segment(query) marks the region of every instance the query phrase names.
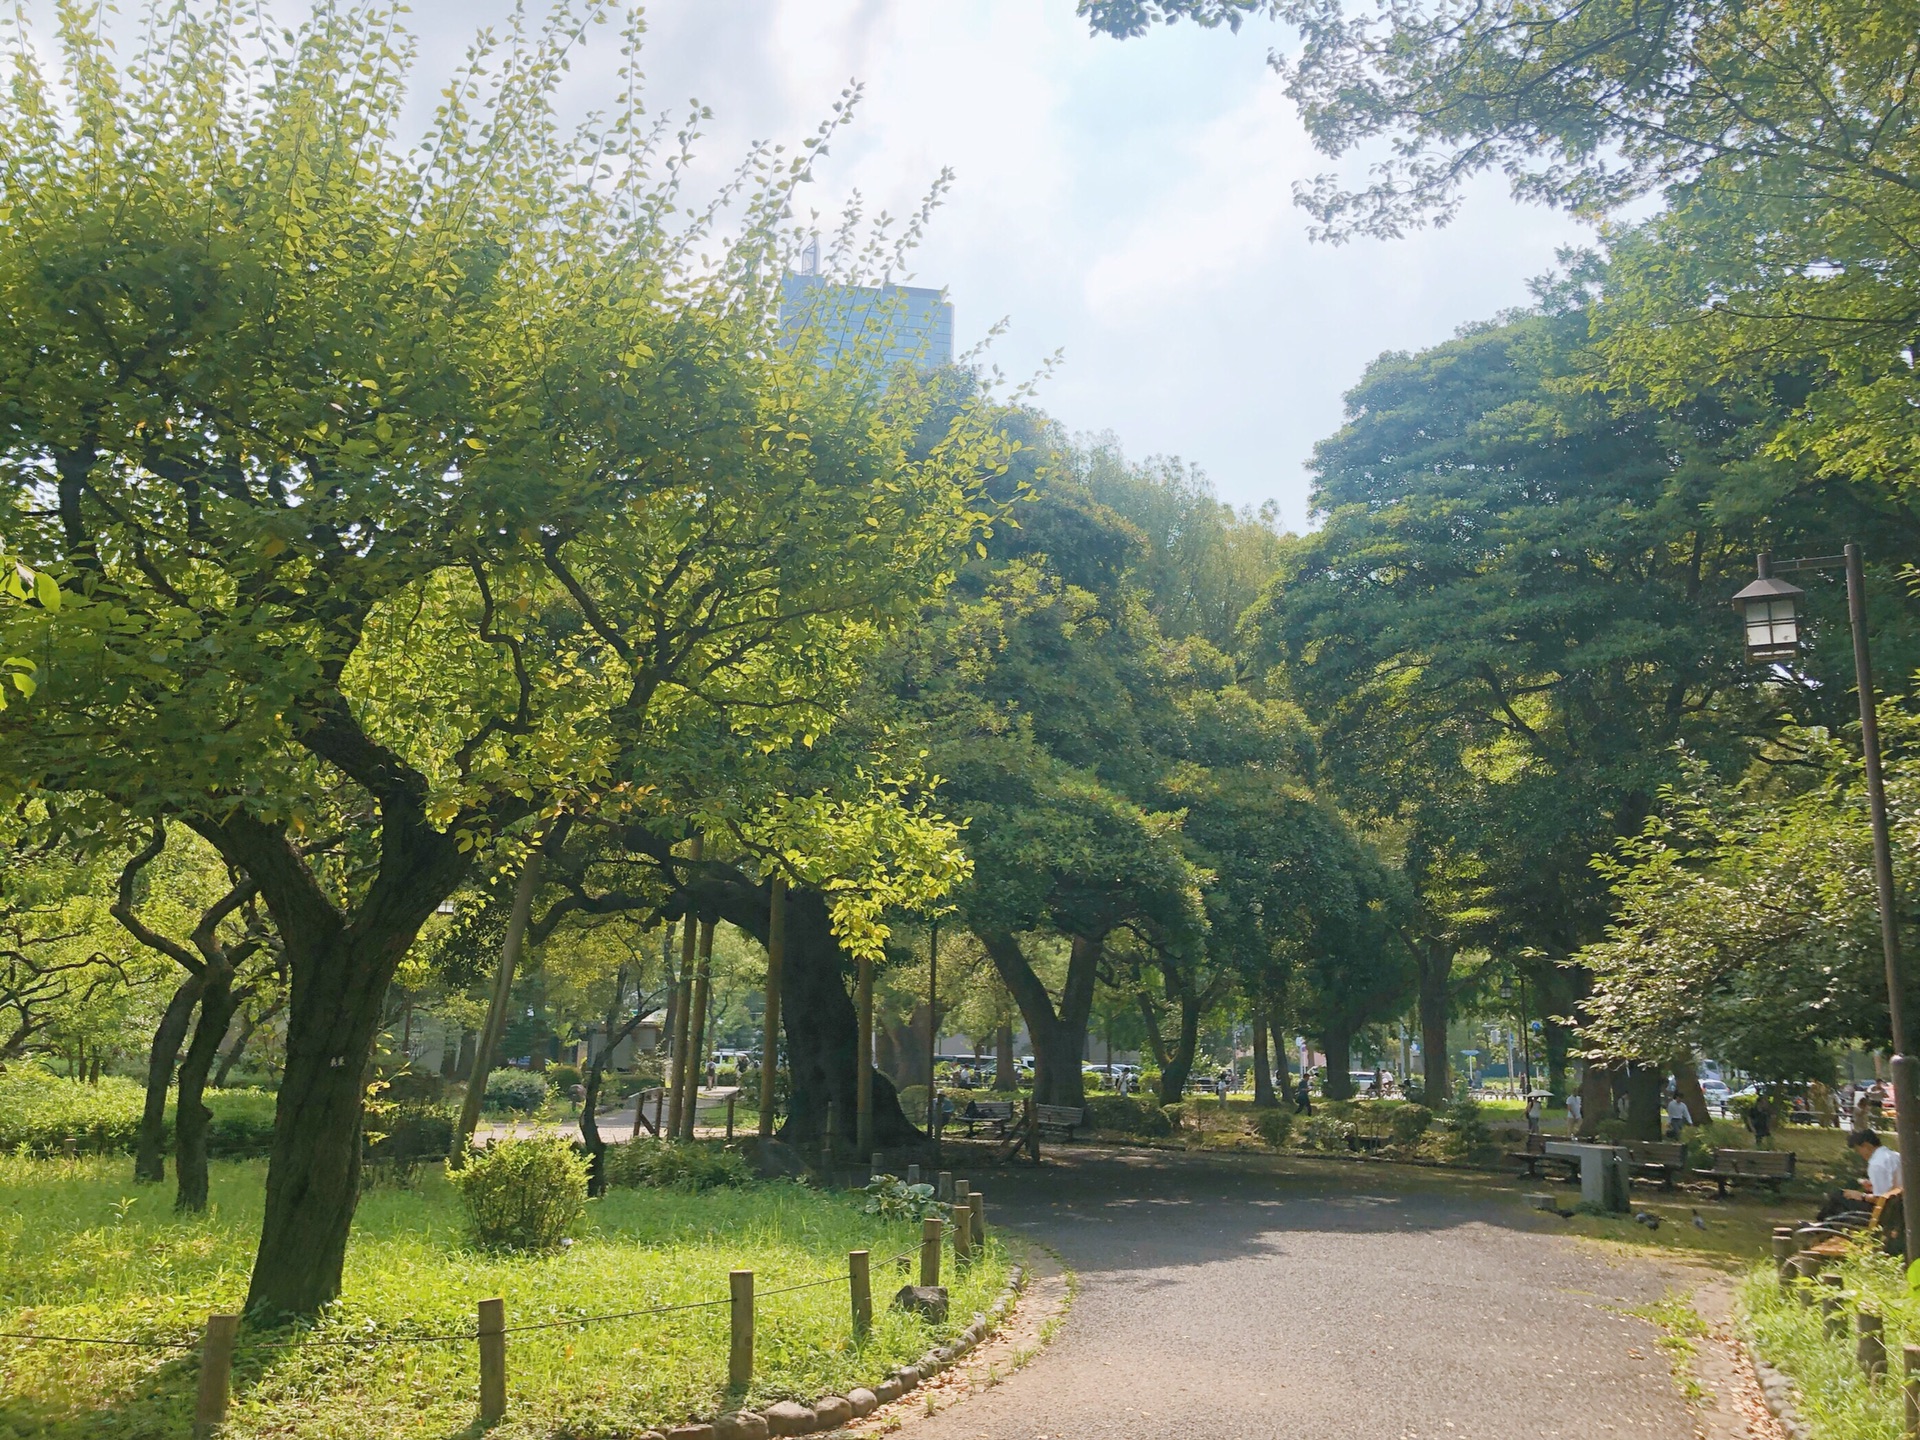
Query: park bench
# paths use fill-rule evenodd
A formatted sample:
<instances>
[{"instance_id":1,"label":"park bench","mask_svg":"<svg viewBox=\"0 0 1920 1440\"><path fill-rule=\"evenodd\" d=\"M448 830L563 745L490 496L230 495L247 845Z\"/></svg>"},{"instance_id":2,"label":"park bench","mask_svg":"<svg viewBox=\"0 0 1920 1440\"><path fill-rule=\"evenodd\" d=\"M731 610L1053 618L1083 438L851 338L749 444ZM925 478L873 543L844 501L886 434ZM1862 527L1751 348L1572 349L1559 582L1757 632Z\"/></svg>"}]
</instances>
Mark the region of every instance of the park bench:
<instances>
[{"instance_id":1,"label":"park bench","mask_svg":"<svg viewBox=\"0 0 1920 1440\"><path fill-rule=\"evenodd\" d=\"M1544 1149L1549 1137L1538 1132L1526 1136L1523 1150L1508 1152L1507 1158L1523 1163L1528 1178L1534 1178L1539 1172L1539 1167L1558 1164L1566 1168L1566 1178L1570 1180L1578 1176L1579 1160L1569 1157L1548 1155Z\"/></svg>"},{"instance_id":2,"label":"park bench","mask_svg":"<svg viewBox=\"0 0 1920 1440\"><path fill-rule=\"evenodd\" d=\"M1379 1152L1388 1141L1389 1137L1383 1134L1354 1131L1347 1134L1346 1139L1347 1146L1350 1152L1371 1154Z\"/></svg>"},{"instance_id":3,"label":"park bench","mask_svg":"<svg viewBox=\"0 0 1920 1440\"><path fill-rule=\"evenodd\" d=\"M1036 1119L1040 1133L1053 1135L1064 1140L1071 1140L1075 1129L1084 1124L1084 1110L1080 1108L1043 1105L1036 1106Z\"/></svg>"},{"instance_id":4,"label":"park bench","mask_svg":"<svg viewBox=\"0 0 1920 1440\"><path fill-rule=\"evenodd\" d=\"M1821 1266L1844 1259L1850 1245L1864 1234L1873 1234L1884 1252L1897 1255L1904 1244L1904 1199L1902 1190L1894 1190L1884 1196L1874 1197L1868 1209L1848 1212L1798 1227L1794 1232L1794 1244L1798 1251L1796 1270L1801 1276L1811 1276Z\"/></svg>"},{"instance_id":5,"label":"park bench","mask_svg":"<svg viewBox=\"0 0 1920 1440\"><path fill-rule=\"evenodd\" d=\"M1004 1139L1013 1120L1014 1104L1010 1101L988 1101L970 1100L957 1118L966 1124L968 1136L973 1136L978 1126L988 1126L995 1137Z\"/></svg>"},{"instance_id":6,"label":"park bench","mask_svg":"<svg viewBox=\"0 0 1920 1440\"><path fill-rule=\"evenodd\" d=\"M1712 1168L1694 1173L1703 1178L1713 1179L1717 1186L1719 1198L1725 1198L1730 1184L1742 1180L1753 1180L1766 1185L1776 1193L1784 1182L1795 1175L1795 1152L1730 1149L1724 1149L1714 1151Z\"/></svg>"},{"instance_id":7,"label":"park bench","mask_svg":"<svg viewBox=\"0 0 1920 1440\"><path fill-rule=\"evenodd\" d=\"M1625 1145L1630 1166L1637 1172L1660 1179L1663 1189L1673 1190L1676 1178L1687 1173L1686 1147L1682 1141L1629 1141Z\"/></svg>"}]
</instances>

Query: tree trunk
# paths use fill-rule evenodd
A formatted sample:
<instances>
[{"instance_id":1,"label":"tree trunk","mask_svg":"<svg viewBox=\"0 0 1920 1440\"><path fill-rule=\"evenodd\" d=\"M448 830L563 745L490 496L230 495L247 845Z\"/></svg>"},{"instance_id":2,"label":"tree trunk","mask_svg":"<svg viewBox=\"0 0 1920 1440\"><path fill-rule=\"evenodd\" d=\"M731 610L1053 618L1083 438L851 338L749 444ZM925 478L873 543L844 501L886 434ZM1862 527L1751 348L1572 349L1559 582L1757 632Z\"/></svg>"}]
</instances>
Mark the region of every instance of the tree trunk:
<instances>
[{"instance_id":1,"label":"tree trunk","mask_svg":"<svg viewBox=\"0 0 1920 1440\"><path fill-rule=\"evenodd\" d=\"M1147 990L1143 987L1136 994L1144 1026L1149 1052L1157 1069L1163 1073L1168 1063L1168 1055L1161 1030L1158 1010Z\"/></svg>"},{"instance_id":2,"label":"tree trunk","mask_svg":"<svg viewBox=\"0 0 1920 1440\"><path fill-rule=\"evenodd\" d=\"M1282 1090L1286 1089L1289 1073L1288 1067L1291 1048L1286 1031L1285 1001L1277 995L1269 999L1267 1010L1260 1019L1270 1030L1274 1048L1275 1066Z\"/></svg>"},{"instance_id":3,"label":"tree trunk","mask_svg":"<svg viewBox=\"0 0 1920 1440\"><path fill-rule=\"evenodd\" d=\"M1329 1027L1320 1037L1326 1060L1327 1075L1324 1090L1325 1096L1330 1100L1348 1100L1353 1098L1350 1057L1351 1035L1345 1028Z\"/></svg>"},{"instance_id":4,"label":"tree trunk","mask_svg":"<svg viewBox=\"0 0 1920 1440\"><path fill-rule=\"evenodd\" d=\"M284 995L263 1009L243 1011L241 1026L234 1039L224 1052L212 1081L213 1088L225 1088L231 1073L243 1056L253 1036L279 1014L285 1003Z\"/></svg>"},{"instance_id":5,"label":"tree trunk","mask_svg":"<svg viewBox=\"0 0 1920 1440\"><path fill-rule=\"evenodd\" d=\"M136 1145L134 1181L157 1184L165 1179L166 1128L166 1103L173 1084L175 1067L205 983L204 973L190 973L177 986L155 1031L149 1054L144 1108Z\"/></svg>"},{"instance_id":6,"label":"tree trunk","mask_svg":"<svg viewBox=\"0 0 1920 1440\"><path fill-rule=\"evenodd\" d=\"M512 985L544 859L543 850L537 846L528 852L519 875L497 966L489 1011L477 1044L475 1058L452 1143L450 1162L456 1166L471 1140L483 1106L488 1077L505 1032ZM291 1035L290 1028L288 1074L292 1074Z\"/></svg>"},{"instance_id":7,"label":"tree trunk","mask_svg":"<svg viewBox=\"0 0 1920 1440\"><path fill-rule=\"evenodd\" d=\"M1161 1091L1162 1103L1168 1105L1179 1103L1192 1070L1196 1049L1201 1007L1200 997L1188 979L1171 967L1164 970L1167 989L1177 997L1179 1016L1179 1027L1174 1047L1162 1072Z\"/></svg>"},{"instance_id":8,"label":"tree trunk","mask_svg":"<svg viewBox=\"0 0 1920 1440\"><path fill-rule=\"evenodd\" d=\"M1546 1055L1547 1079L1552 1104L1563 1104L1568 1093L1568 1060L1571 1036L1570 1029L1549 1016L1542 1019L1542 1030Z\"/></svg>"},{"instance_id":9,"label":"tree trunk","mask_svg":"<svg viewBox=\"0 0 1920 1440\"><path fill-rule=\"evenodd\" d=\"M1045 985L1033 971L1012 933L1001 931L979 935L1002 980L1018 1004L1034 1046L1035 1070L1034 1100L1039 1104L1078 1108L1084 1107L1084 1080L1081 1067L1103 941L1084 937L1072 937L1066 980L1057 1012Z\"/></svg>"},{"instance_id":10,"label":"tree trunk","mask_svg":"<svg viewBox=\"0 0 1920 1440\"><path fill-rule=\"evenodd\" d=\"M1451 1090L1448 1045L1449 985L1454 956L1451 948L1437 943L1415 946L1418 977L1418 996L1424 1072L1423 1088L1426 1105L1437 1109L1447 1104Z\"/></svg>"},{"instance_id":11,"label":"tree trunk","mask_svg":"<svg viewBox=\"0 0 1920 1440\"><path fill-rule=\"evenodd\" d=\"M606 1013L601 1032L602 1043L596 1055L589 1040L590 1061L582 1082L583 1096L579 1124L589 1163L589 1196L596 1198L604 1194L606 1188L605 1169L606 1144L597 1124L597 1104L605 1071L624 1032L617 1032L616 1027L626 992L627 970L621 966L616 973L613 997ZM644 1103L640 1097L636 1097L636 1106Z\"/></svg>"},{"instance_id":12,"label":"tree trunk","mask_svg":"<svg viewBox=\"0 0 1920 1440\"><path fill-rule=\"evenodd\" d=\"M1253 1026L1254 1108L1273 1108L1278 1102L1272 1081L1267 1028L1264 1016L1256 1009Z\"/></svg>"},{"instance_id":13,"label":"tree trunk","mask_svg":"<svg viewBox=\"0 0 1920 1440\"><path fill-rule=\"evenodd\" d=\"M1696 1066L1690 1056L1675 1058L1671 1067L1674 1073L1679 1097L1687 1107L1696 1125L1705 1125L1710 1117L1706 1099Z\"/></svg>"},{"instance_id":14,"label":"tree trunk","mask_svg":"<svg viewBox=\"0 0 1920 1440\"><path fill-rule=\"evenodd\" d=\"M1584 1068L1580 1092L1582 1107L1582 1116L1577 1131L1579 1138L1589 1139L1595 1136L1599 1122L1613 1116L1614 1077L1612 1067L1596 1061L1589 1061Z\"/></svg>"},{"instance_id":15,"label":"tree trunk","mask_svg":"<svg viewBox=\"0 0 1920 1440\"><path fill-rule=\"evenodd\" d=\"M179 1068L175 1126L177 1186L175 1210L196 1213L206 1210L209 1185L208 1132L213 1113L202 1101L206 1081L242 997L234 993L231 967L208 965L195 1033Z\"/></svg>"},{"instance_id":16,"label":"tree trunk","mask_svg":"<svg viewBox=\"0 0 1920 1440\"><path fill-rule=\"evenodd\" d=\"M1017 1088L1013 1040L1014 1034L1012 1023L1008 1021L1001 1024L996 1031L995 1040L996 1068L994 1090L998 1092L1014 1092Z\"/></svg>"},{"instance_id":17,"label":"tree trunk","mask_svg":"<svg viewBox=\"0 0 1920 1440\"><path fill-rule=\"evenodd\" d=\"M478 1037L474 1030L462 1028L454 1077L463 1083L470 1082L476 1057Z\"/></svg>"},{"instance_id":18,"label":"tree trunk","mask_svg":"<svg viewBox=\"0 0 1920 1440\"><path fill-rule=\"evenodd\" d=\"M1628 1139L1641 1141L1658 1141L1661 1136L1663 1075L1659 1067L1635 1062L1627 1077L1628 1110L1626 1119Z\"/></svg>"}]
</instances>

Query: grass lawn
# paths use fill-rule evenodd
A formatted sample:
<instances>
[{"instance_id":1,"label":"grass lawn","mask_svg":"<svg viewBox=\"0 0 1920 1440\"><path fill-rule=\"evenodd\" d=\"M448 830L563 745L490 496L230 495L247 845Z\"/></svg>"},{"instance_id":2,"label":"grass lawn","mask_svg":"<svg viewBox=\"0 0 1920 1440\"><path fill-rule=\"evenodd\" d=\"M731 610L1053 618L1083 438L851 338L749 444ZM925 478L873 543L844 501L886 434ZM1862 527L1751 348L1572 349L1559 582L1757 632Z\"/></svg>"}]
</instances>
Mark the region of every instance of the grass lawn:
<instances>
[{"instance_id":1,"label":"grass lawn","mask_svg":"<svg viewBox=\"0 0 1920 1440\"><path fill-rule=\"evenodd\" d=\"M374 1189L359 1206L341 1300L314 1331L249 1338L354 1340L309 1348L244 1350L236 1359L229 1437L451 1437L475 1432L478 1354L474 1343L372 1344L411 1335L472 1333L479 1298L504 1296L509 1325L726 1298L731 1268L752 1268L758 1290L755 1404L869 1386L965 1325L1001 1291L1009 1267L999 1244L957 1278L948 1252L943 1275L953 1292L952 1322L940 1332L886 1306L906 1275L880 1261L917 1245L918 1225L867 1217L854 1200L785 1183L699 1193L623 1188L592 1204L574 1245L557 1257L500 1257L468 1249L456 1200L441 1174L428 1170L415 1189ZM181 1220L171 1212L172 1186L134 1188L122 1156L63 1161L0 1157L0 1331L196 1342L207 1312L236 1310L244 1297L261 1207L264 1165L257 1161L215 1163L208 1215ZM509 1416L491 1436L595 1440L723 1410L729 1311L723 1306L509 1336ZM184 1437L190 1428L196 1365L188 1352L0 1341L0 1438ZM844 1255L861 1247L872 1251L875 1325L864 1343L852 1341ZM830 1277L836 1282L773 1297L768 1290Z\"/></svg>"},{"instance_id":2,"label":"grass lawn","mask_svg":"<svg viewBox=\"0 0 1920 1440\"><path fill-rule=\"evenodd\" d=\"M1901 1391L1897 1383L1867 1384L1856 1360L1852 1327L1844 1339L1827 1337L1818 1305L1806 1305L1780 1289L1771 1264L1753 1269L1740 1291L1741 1324L1761 1357L1787 1375L1799 1393L1795 1403L1801 1420L1811 1427L1816 1440L1897 1440L1903 1435ZM1920 1341L1920 1304L1904 1284L1897 1260L1861 1253L1844 1263L1839 1270L1856 1304L1866 1304L1882 1313L1890 1376L1897 1377L1901 1370L1900 1345Z\"/></svg>"}]
</instances>

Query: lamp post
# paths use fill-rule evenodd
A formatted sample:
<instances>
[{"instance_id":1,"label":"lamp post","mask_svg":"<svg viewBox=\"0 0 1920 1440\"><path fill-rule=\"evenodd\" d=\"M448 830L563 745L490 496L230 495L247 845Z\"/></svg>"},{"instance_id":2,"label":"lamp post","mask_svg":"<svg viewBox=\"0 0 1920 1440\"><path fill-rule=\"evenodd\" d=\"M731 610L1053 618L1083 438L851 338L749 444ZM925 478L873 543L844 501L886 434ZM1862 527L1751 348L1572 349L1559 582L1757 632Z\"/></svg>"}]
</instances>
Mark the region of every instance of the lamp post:
<instances>
[{"instance_id":1,"label":"lamp post","mask_svg":"<svg viewBox=\"0 0 1920 1440\"><path fill-rule=\"evenodd\" d=\"M1775 567L1766 553L1757 557L1757 579L1732 598L1743 622L1748 660L1773 664L1794 658L1799 650L1801 589L1776 577L1775 571L1826 570L1838 565L1844 568L1862 735L1863 764L1867 783L1893 1054L1891 1061L1902 1172L1909 1157L1920 1163L1920 1115L1916 1109L1915 1057L1909 1053L1904 1019L1902 961L1897 930L1894 885L1874 691L1869 658L1861 550L1849 541L1841 555L1807 558ZM1920 1204L1905 1208L1906 1257L1910 1260L1920 1257Z\"/></svg>"}]
</instances>

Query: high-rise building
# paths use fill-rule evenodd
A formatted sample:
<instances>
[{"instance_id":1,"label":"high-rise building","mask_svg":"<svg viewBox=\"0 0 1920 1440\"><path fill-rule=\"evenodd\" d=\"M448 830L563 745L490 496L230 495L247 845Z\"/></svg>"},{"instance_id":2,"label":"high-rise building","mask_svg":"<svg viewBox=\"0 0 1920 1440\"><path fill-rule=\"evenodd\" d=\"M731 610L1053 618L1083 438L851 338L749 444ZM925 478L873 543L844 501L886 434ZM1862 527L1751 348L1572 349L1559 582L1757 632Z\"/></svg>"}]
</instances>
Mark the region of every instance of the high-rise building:
<instances>
[{"instance_id":1,"label":"high-rise building","mask_svg":"<svg viewBox=\"0 0 1920 1440\"><path fill-rule=\"evenodd\" d=\"M830 362L851 351L871 356L872 363L887 371L904 362L932 369L952 363L954 355L953 307L937 289L899 285L861 286L841 284L817 273L817 249L810 245L802 258L802 271L783 276L780 321L782 333L796 337L806 331L817 337L822 361Z\"/></svg>"}]
</instances>

